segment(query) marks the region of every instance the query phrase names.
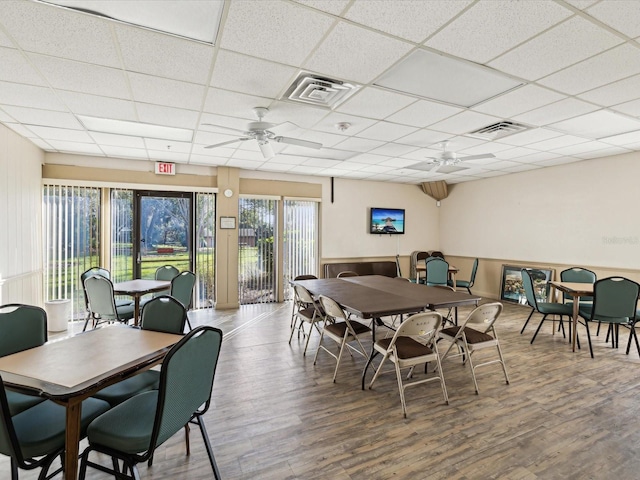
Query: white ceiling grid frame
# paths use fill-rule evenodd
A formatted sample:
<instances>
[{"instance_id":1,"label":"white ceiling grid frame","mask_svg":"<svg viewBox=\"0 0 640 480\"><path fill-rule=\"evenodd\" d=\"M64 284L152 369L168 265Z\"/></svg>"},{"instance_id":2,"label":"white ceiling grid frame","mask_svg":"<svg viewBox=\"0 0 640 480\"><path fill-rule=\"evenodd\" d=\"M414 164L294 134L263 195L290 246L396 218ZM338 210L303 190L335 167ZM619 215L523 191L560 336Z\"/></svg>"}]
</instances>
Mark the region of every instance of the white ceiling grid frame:
<instances>
[{"instance_id":1,"label":"white ceiling grid frame","mask_svg":"<svg viewBox=\"0 0 640 480\"><path fill-rule=\"evenodd\" d=\"M570 11L558 4L551 2L529 1L522 2L489 0L481 0L424 43L428 46L477 63L486 63L523 42L553 26L572 15ZM486 30L500 32L500 35L488 36L483 34ZM477 28L482 25L482 29Z\"/></svg>"},{"instance_id":2,"label":"white ceiling grid frame","mask_svg":"<svg viewBox=\"0 0 640 480\"><path fill-rule=\"evenodd\" d=\"M587 9L586 12L590 15L631 38L635 38L640 36L640 10L637 0L618 0L614 1L603 1Z\"/></svg>"},{"instance_id":3,"label":"white ceiling grid frame","mask_svg":"<svg viewBox=\"0 0 640 480\"><path fill-rule=\"evenodd\" d=\"M613 110L635 117L640 117L640 99L632 101L628 102L612 107L612 111Z\"/></svg>"},{"instance_id":4,"label":"white ceiling grid frame","mask_svg":"<svg viewBox=\"0 0 640 480\"><path fill-rule=\"evenodd\" d=\"M360 91L337 108L336 111L381 120L416 101L416 98L406 95L385 90L378 88L370 87Z\"/></svg>"},{"instance_id":5,"label":"white ceiling grid frame","mask_svg":"<svg viewBox=\"0 0 640 480\"><path fill-rule=\"evenodd\" d=\"M640 95L640 75L633 76L583 93L577 97L606 107L617 105L629 101L637 99Z\"/></svg>"},{"instance_id":6,"label":"white ceiling grid frame","mask_svg":"<svg viewBox=\"0 0 640 480\"><path fill-rule=\"evenodd\" d=\"M0 81L17 82L29 85L47 86L46 82L40 74L25 57L20 51L14 48L0 48L0 65L2 65L2 69L0 69Z\"/></svg>"},{"instance_id":7,"label":"white ceiling grid frame","mask_svg":"<svg viewBox=\"0 0 640 480\"><path fill-rule=\"evenodd\" d=\"M598 139L632 131L640 130L640 120L632 119L622 115L605 110L601 110L550 125L550 127L568 133L594 139Z\"/></svg>"},{"instance_id":8,"label":"white ceiling grid frame","mask_svg":"<svg viewBox=\"0 0 640 480\"><path fill-rule=\"evenodd\" d=\"M426 100L419 100L385 118L392 122L404 124L416 127L423 128L462 112L464 109L462 108Z\"/></svg>"},{"instance_id":9,"label":"white ceiling grid frame","mask_svg":"<svg viewBox=\"0 0 640 480\"><path fill-rule=\"evenodd\" d=\"M520 115L514 115L513 120L535 126L543 126L594 111L600 109L597 106L574 98L568 98L533 110Z\"/></svg>"},{"instance_id":10,"label":"white ceiling grid frame","mask_svg":"<svg viewBox=\"0 0 640 480\"><path fill-rule=\"evenodd\" d=\"M553 103L566 98L566 96L552 90L538 86L534 84L528 84L477 105L472 108L472 110L487 114L501 117L507 119L519 114Z\"/></svg>"}]
</instances>

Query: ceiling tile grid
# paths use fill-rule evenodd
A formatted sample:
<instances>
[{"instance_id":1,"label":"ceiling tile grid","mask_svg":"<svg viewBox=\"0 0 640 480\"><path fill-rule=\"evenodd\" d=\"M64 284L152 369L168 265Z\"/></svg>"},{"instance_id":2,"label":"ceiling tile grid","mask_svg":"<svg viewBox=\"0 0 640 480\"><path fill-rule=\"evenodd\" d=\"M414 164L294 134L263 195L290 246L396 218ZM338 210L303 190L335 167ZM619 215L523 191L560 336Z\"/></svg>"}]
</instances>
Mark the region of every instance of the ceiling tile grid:
<instances>
[{"instance_id":1,"label":"ceiling tile grid","mask_svg":"<svg viewBox=\"0 0 640 480\"><path fill-rule=\"evenodd\" d=\"M458 183L640 150L640 8L637 0L529 0L457 0L249 0L225 2L214 43L168 33L34 0L4 0L0 16L0 122L46 151L123 158L133 162L169 161L207 166L226 165L244 169L405 183L439 180ZM152 128L181 129L177 134L144 134L120 128L119 133L81 121L87 118ZM465 94L487 88L486 73L506 86L478 101ZM313 77L299 92L293 83L302 72ZM332 105L331 97L347 88L355 93ZM487 126L491 133L483 138L470 133ZM523 132L511 134L511 123L522 124ZM291 92L301 93L304 101L289 99ZM418 88L424 72L429 88ZM479 159L458 161L468 155L484 155ZM406 68L408 59L421 61ZM101 0L91 3L99 12ZM144 1L130 0L143 9ZM258 148L264 138L269 148Z\"/></svg>"}]
</instances>

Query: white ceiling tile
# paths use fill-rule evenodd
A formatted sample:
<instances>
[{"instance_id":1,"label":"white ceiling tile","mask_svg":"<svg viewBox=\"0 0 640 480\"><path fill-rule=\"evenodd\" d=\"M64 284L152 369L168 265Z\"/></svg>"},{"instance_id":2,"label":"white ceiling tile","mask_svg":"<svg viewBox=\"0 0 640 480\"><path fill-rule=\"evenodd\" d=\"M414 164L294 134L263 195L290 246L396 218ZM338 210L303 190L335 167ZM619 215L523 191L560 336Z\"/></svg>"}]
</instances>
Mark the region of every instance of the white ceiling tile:
<instances>
[{"instance_id":1,"label":"white ceiling tile","mask_svg":"<svg viewBox=\"0 0 640 480\"><path fill-rule=\"evenodd\" d=\"M2 65L2 69L0 69L0 81L18 82L24 84L44 86L47 84L40 74L33 67L19 50L11 48L0 48L0 65Z\"/></svg>"},{"instance_id":2,"label":"white ceiling tile","mask_svg":"<svg viewBox=\"0 0 640 480\"><path fill-rule=\"evenodd\" d=\"M601 110L550 125L550 127L568 133L594 139L597 139L631 131L640 130L640 120L636 120L611 112L605 110Z\"/></svg>"},{"instance_id":3,"label":"white ceiling tile","mask_svg":"<svg viewBox=\"0 0 640 480\"><path fill-rule=\"evenodd\" d=\"M621 147L610 147L610 148L598 150L597 151L587 152L583 154L575 154L574 156L578 158L585 159L598 158L608 156L618 155L620 154L629 153L628 149Z\"/></svg>"},{"instance_id":4,"label":"white ceiling tile","mask_svg":"<svg viewBox=\"0 0 640 480\"><path fill-rule=\"evenodd\" d=\"M336 160L318 159L312 158L314 159L309 159L304 161L303 165L304 165L327 168L328 167L333 167L340 164L341 162Z\"/></svg>"},{"instance_id":5,"label":"white ceiling tile","mask_svg":"<svg viewBox=\"0 0 640 480\"><path fill-rule=\"evenodd\" d=\"M323 168L301 165L300 165L292 167L289 171L289 172L297 174L308 175L313 175L319 173L322 169Z\"/></svg>"},{"instance_id":6,"label":"white ceiling tile","mask_svg":"<svg viewBox=\"0 0 640 480\"><path fill-rule=\"evenodd\" d=\"M128 73L129 78L134 101L145 103L149 103L193 110L200 110L204 96L206 92L206 87L200 85L168 79L135 73Z\"/></svg>"},{"instance_id":7,"label":"white ceiling tile","mask_svg":"<svg viewBox=\"0 0 640 480\"><path fill-rule=\"evenodd\" d=\"M3 110L20 123L34 125L49 126L70 129L75 129L82 130L84 128L71 113L29 108L12 106L5 106Z\"/></svg>"},{"instance_id":8,"label":"white ceiling tile","mask_svg":"<svg viewBox=\"0 0 640 480\"><path fill-rule=\"evenodd\" d=\"M612 107L612 109L626 114L631 116L640 117L640 98L632 101L628 102Z\"/></svg>"},{"instance_id":9,"label":"white ceiling tile","mask_svg":"<svg viewBox=\"0 0 640 480\"><path fill-rule=\"evenodd\" d=\"M189 162L191 164L197 165L214 166L226 165L228 159L226 158L211 156L195 154L191 154Z\"/></svg>"},{"instance_id":10,"label":"white ceiling tile","mask_svg":"<svg viewBox=\"0 0 640 480\"><path fill-rule=\"evenodd\" d=\"M447 140L448 142L448 149L457 151L464 150L468 148L475 147L482 145L487 145L486 140L473 137L465 136L456 136ZM438 148L442 149L443 145L438 145L431 148Z\"/></svg>"},{"instance_id":11,"label":"white ceiling tile","mask_svg":"<svg viewBox=\"0 0 640 480\"><path fill-rule=\"evenodd\" d=\"M513 119L526 124L537 126L541 126L550 124L586 113L591 112L598 109L598 107L583 101L572 98L567 99L539 108L523 114L514 116Z\"/></svg>"},{"instance_id":12,"label":"white ceiling tile","mask_svg":"<svg viewBox=\"0 0 640 480\"><path fill-rule=\"evenodd\" d=\"M209 88L204 108L205 112L215 113L230 116L248 119L251 121L257 120L252 110L255 107L268 107L272 100L267 98L249 95L213 88Z\"/></svg>"},{"instance_id":13,"label":"white ceiling tile","mask_svg":"<svg viewBox=\"0 0 640 480\"><path fill-rule=\"evenodd\" d=\"M328 16L304 7L280 1L262 0L258 2L230 2L228 15L223 28L220 46L223 48L290 65L301 65L334 23L334 19Z\"/></svg>"},{"instance_id":14,"label":"white ceiling tile","mask_svg":"<svg viewBox=\"0 0 640 480\"><path fill-rule=\"evenodd\" d=\"M599 104L606 107L619 104L640 97L640 75L636 75L587 92L578 95L579 98Z\"/></svg>"},{"instance_id":15,"label":"white ceiling tile","mask_svg":"<svg viewBox=\"0 0 640 480\"><path fill-rule=\"evenodd\" d=\"M295 133L287 134L286 136L305 140L313 142L321 143L324 147L328 147L330 148L335 146L349 137L342 135L331 134L326 132L320 132L308 130L301 130Z\"/></svg>"},{"instance_id":16,"label":"white ceiling tile","mask_svg":"<svg viewBox=\"0 0 640 480\"><path fill-rule=\"evenodd\" d=\"M587 8L595 3L600 0L564 0L568 3L577 8L581 10L583 10Z\"/></svg>"},{"instance_id":17,"label":"white ceiling tile","mask_svg":"<svg viewBox=\"0 0 640 480\"><path fill-rule=\"evenodd\" d=\"M263 170L267 171L282 172L286 172L292 169L294 167L291 165L272 162L266 162L264 163L263 163L260 169Z\"/></svg>"},{"instance_id":18,"label":"white ceiling tile","mask_svg":"<svg viewBox=\"0 0 640 480\"><path fill-rule=\"evenodd\" d=\"M389 172L394 170L393 168L388 166L382 165L367 165L362 168L358 171L364 172L375 173L384 173Z\"/></svg>"},{"instance_id":19,"label":"white ceiling tile","mask_svg":"<svg viewBox=\"0 0 640 480\"><path fill-rule=\"evenodd\" d=\"M0 46L3 47L11 48L15 48L16 46L12 40L0 29ZM0 11L0 22L1 24L3 20L2 18L2 14Z\"/></svg>"},{"instance_id":20,"label":"white ceiling tile","mask_svg":"<svg viewBox=\"0 0 640 480\"><path fill-rule=\"evenodd\" d=\"M472 2L468 0L452 2L447 0L433 0L426 2L419 0L408 0L388 2L373 2L369 0L356 0L344 16L348 19L384 32L419 43L432 34Z\"/></svg>"},{"instance_id":21,"label":"white ceiling tile","mask_svg":"<svg viewBox=\"0 0 640 480\"><path fill-rule=\"evenodd\" d=\"M271 97L276 97L284 91L297 73L296 69L285 65L224 50L220 50L218 53L211 81L211 86L258 96Z\"/></svg>"},{"instance_id":22,"label":"white ceiling tile","mask_svg":"<svg viewBox=\"0 0 640 480\"><path fill-rule=\"evenodd\" d=\"M379 147L385 143L385 142L373 140L354 137L350 137L336 145L336 147L343 150L360 151L368 151L373 149Z\"/></svg>"},{"instance_id":23,"label":"white ceiling tile","mask_svg":"<svg viewBox=\"0 0 640 480\"><path fill-rule=\"evenodd\" d=\"M582 143L588 142L588 139L571 135L562 135L557 137L546 140L539 142L528 144L526 147L539 150L554 150L558 148L574 145Z\"/></svg>"},{"instance_id":24,"label":"white ceiling tile","mask_svg":"<svg viewBox=\"0 0 640 480\"><path fill-rule=\"evenodd\" d=\"M256 161L241 159L237 159L233 158L228 161L226 165L232 167L241 168L243 169L254 170L261 166L264 162L264 159L260 161Z\"/></svg>"},{"instance_id":25,"label":"white ceiling tile","mask_svg":"<svg viewBox=\"0 0 640 480\"><path fill-rule=\"evenodd\" d=\"M94 144L73 142L67 141L49 140L46 142L52 146L56 151L72 153L77 154L84 154L98 156L105 156L105 152L98 146Z\"/></svg>"},{"instance_id":26,"label":"white ceiling tile","mask_svg":"<svg viewBox=\"0 0 640 480\"><path fill-rule=\"evenodd\" d=\"M585 153L595 151L606 148L611 147L607 143L595 141L590 141L582 143L561 148L553 149L553 153L556 153L562 155L573 155Z\"/></svg>"},{"instance_id":27,"label":"white ceiling tile","mask_svg":"<svg viewBox=\"0 0 640 480\"><path fill-rule=\"evenodd\" d=\"M625 146L629 144L634 144L640 141L640 130L618 135L602 138L601 142L608 144L619 146Z\"/></svg>"},{"instance_id":28,"label":"white ceiling tile","mask_svg":"<svg viewBox=\"0 0 640 480\"><path fill-rule=\"evenodd\" d=\"M50 144L41 139L37 138L31 138L30 140L33 144L46 151L53 151L54 149ZM95 146L95 148L99 150L99 147ZM81 144L84 145L89 145L87 144Z\"/></svg>"},{"instance_id":29,"label":"white ceiling tile","mask_svg":"<svg viewBox=\"0 0 640 480\"><path fill-rule=\"evenodd\" d=\"M5 105L13 105L51 110L66 111L66 107L59 100L50 88L13 83L0 81L0 104Z\"/></svg>"},{"instance_id":30,"label":"white ceiling tile","mask_svg":"<svg viewBox=\"0 0 640 480\"><path fill-rule=\"evenodd\" d=\"M485 142L475 146L464 148L459 149L459 153L466 155L476 155L488 153L495 153L513 148L513 146L499 143L495 142Z\"/></svg>"},{"instance_id":31,"label":"white ceiling tile","mask_svg":"<svg viewBox=\"0 0 640 480\"><path fill-rule=\"evenodd\" d=\"M559 153L547 152L539 152L536 153L519 157L515 160L518 163L530 164L531 163L537 163L541 161L559 157Z\"/></svg>"},{"instance_id":32,"label":"white ceiling tile","mask_svg":"<svg viewBox=\"0 0 640 480\"><path fill-rule=\"evenodd\" d=\"M491 163L485 167L489 170L502 170L502 169L518 167L520 164L516 162L507 160L502 160L500 161Z\"/></svg>"},{"instance_id":33,"label":"white ceiling tile","mask_svg":"<svg viewBox=\"0 0 640 480\"><path fill-rule=\"evenodd\" d=\"M540 161L538 165L547 166L553 166L562 165L570 163L573 163L580 160L581 159L570 157L564 156L566 157L558 157L554 159Z\"/></svg>"},{"instance_id":34,"label":"white ceiling tile","mask_svg":"<svg viewBox=\"0 0 640 480\"><path fill-rule=\"evenodd\" d=\"M0 122L9 123L17 121L2 110L0 110Z\"/></svg>"},{"instance_id":35,"label":"white ceiling tile","mask_svg":"<svg viewBox=\"0 0 640 480\"><path fill-rule=\"evenodd\" d=\"M537 142L560 136L561 133L546 129L540 128L536 128L511 135L498 139L499 142L509 145L521 146L536 142Z\"/></svg>"},{"instance_id":36,"label":"white ceiling tile","mask_svg":"<svg viewBox=\"0 0 640 480\"><path fill-rule=\"evenodd\" d=\"M213 46L179 37L149 30L116 23L114 27L119 41L119 46L125 67L129 71L196 83L203 84L207 83L210 68L212 63L214 50Z\"/></svg>"},{"instance_id":37,"label":"white ceiling tile","mask_svg":"<svg viewBox=\"0 0 640 480\"><path fill-rule=\"evenodd\" d=\"M15 132L23 137L28 139L36 137L36 134L34 133L25 126L19 123L15 123L9 122L4 125L9 128Z\"/></svg>"},{"instance_id":38,"label":"white ceiling tile","mask_svg":"<svg viewBox=\"0 0 640 480\"><path fill-rule=\"evenodd\" d=\"M141 149L145 149L145 143L143 139L139 137L124 135L120 135L98 132L89 132L89 134L94 141L101 145L105 145Z\"/></svg>"},{"instance_id":39,"label":"white ceiling tile","mask_svg":"<svg viewBox=\"0 0 640 480\"><path fill-rule=\"evenodd\" d=\"M528 164L522 164L516 167L509 168L504 170L505 173L518 172L529 171L538 169L543 167L541 165L537 165L534 163L530 163Z\"/></svg>"},{"instance_id":40,"label":"white ceiling tile","mask_svg":"<svg viewBox=\"0 0 640 480\"><path fill-rule=\"evenodd\" d=\"M515 46L547 29L570 16L572 12L553 2L530 1L522 2L487 0L478 2L426 42L427 46L479 63L485 63ZM498 35L486 35L492 31L501 33Z\"/></svg>"},{"instance_id":41,"label":"white ceiling tile","mask_svg":"<svg viewBox=\"0 0 640 480\"><path fill-rule=\"evenodd\" d=\"M60 98L69 108L75 114L106 118L111 118L120 120L137 121L136 112L132 101L99 96L81 93L59 90L58 94Z\"/></svg>"},{"instance_id":42,"label":"white ceiling tile","mask_svg":"<svg viewBox=\"0 0 640 480\"><path fill-rule=\"evenodd\" d=\"M136 109L138 113L140 121L145 123L189 129L194 129L197 125L199 116L199 112L194 110L187 110L180 108L169 107L142 103L136 103Z\"/></svg>"},{"instance_id":43,"label":"white ceiling tile","mask_svg":"<svg viewBox=\"0 0 640 480\"><path fill-rule=\"evenodd\" d=\"M362 131L357 135L360 137L384 141L393 141L416 131L418 128L382 121Z\"/></svg>"},{"instance_id":44,"label":"white ceiling tile","mask_svg":"<svg viewBox=\"0 0 640 480\"><path fill-rule=\"evenodd\" d=\"M623 42L620 38L586 20L579 17L573 17L524 44L508 52L489 63L490 66L499 70L531 80L535 80L608 49Z\"/></svg>"},{"instance_id":45,"label":"white ceiling tile","mask_svg":"<svg viewBox=\"0 0 640 480\"><path fill-rule=\"evenodd\" d=\"M394 114L389 116L387 120L394 122L422 128L464 111L461 108L425 100L419 100Z\"/></svg>"},{"instance_id":46,"label":"white ceiling tile","mask_svg":"<svg viewBox=\"0 0 640 480\"><path fill-rule=\"evenodd\" d=\"M549 104L566 98L565 96L556 92L531 84L529 84L506 93L481 104L473 107L473 110L507 119L511 117Z\"/></svg>"},{"instance_id":47,"label":"white ceiling tile","mask_svg":"<svg viewBox=\"0 0 640 480\"><path fill-rule=\"evenodd\" d=\"M179 153L190 153L192 144L188 142L171 141L155 139L148 138L144 138L144 143L148 149L158 151L163 151Z\"/></svg>"},{"instance_id":48,"label":"white ceiling tile","mask_svg":"<svg viewBox=\"0 0 640 480\"><path fill-rule=\"evenodd\" d=\"M85 131L41 126L29 126L29 129L34 133L43 139L48 140L60 140L74 142L94 143L92 138Z\"/></svg>"},{"instance_id":49,"label":"white ceiling tile","mask_svg":"<svg viewBox=\"0 0 640 480\"><path fill-rule=\"evenodd\" d=\"M640 9L637 0L616 0L614 1L602 1L587 10L588 14L608 25L620 32L632 38L637 37L640 33Z\"/></svg>"},{"instance_id":50,"label":"white ceiling tile","mask_svg":"<svg viewBox=\"0 0 640 480\"><path fill-rule=\"evenodd\" d=\"M465 134L475 130L492 124L501 120L501 118L488 115L468 110L430 126L431 129L455 134Z\"/></svg>"},{"instance_id":51,"label":"white ceiling tile","mask_svg":"<svg viewBox=\"0 0 640 480\"><path fill-rule=\"evenodd\" d=\"M409 153L419 148L415 146L405 145L395 143L387 143L375 149L370 151L370 153L388 156L400 156Z\"/></svg>"},{"instance_id":52,"label":"white ceiling tile","mask_svg":"<svg viewBox=\"0 0 640 480\"><path fill-rule=\"evenodd\" d=\"M146 149L140 149L130 148L115 146L109 146L105 145L101 147L105 154L108 156L123 158L129 158L141 160L148 160L148 155Z\"/></svg>"},{"instance_id":53,"label":"white ceiling tile","mask_svg":"<svg viewBox=\"0 0 640 480\"><path fill-rule=\"evenodd\" d=\"M398 140L398 143L417 146L420 147L425 147L448 139L450 135L446 133L423 129L422 129Z\"/></svg>"},{"instance_id":54,"label":"white ceiling tile","mask_svg":"<svg viewBox=\"0 0 640 480\"><path fill-rule=\"evenodd\" d=\"M516 159L523 156L532 154L539 153L538 151L533 149L522 147L516 147L511 149L498 152L495 154L498 159L503 160Z\"/></svg>"},{"instance_id":55,"label":"white ceiling tile","mask_svg":"<svg viewBox=\"0 0 640 480\"><path fill-rule=\"evenodd\" d=\"M545 78L540 80L539 83L563 92L574 95L602 86L640 72L639 49L630 45L624 44L619 46Z\"/></svg>"},{"instance_id":56,"label":"white ceiling tile","mask_svg":"<svg viewBox=\"0 0 640 480\"><path fill-rule=\"evenodd\" d=\"M5 27L9 33L20 45L23 50L71 59L79 61L113 67L121 67L118 55L110 30L111 21L82 13L35 2L21 2L13 1L8 8L7 2L3 2L3 7L0 11L0 21Z\"/></svg>"},{"instance_id":57,"label":"white ceiling tile","mask_svg":"<svg viewBox=\"0 0 640 480\"><path fill-rule=\"evenodd\" d=\"M160 151L148 149L148 154L149 160L155 161L159 161L177 163L187 163L189 159L189 154L163 150Z\"/></svg>"},{"instance_id":58,"label":"white ceiling tile","mask_svg":"<svg viewBox=\"0 0 640 480\"><path fill-rule=\"evenodd\" d=\"M363 130L376 123L376 120L366 118L357 116L349 115L339 112L331 112L320 120L318 123L313 126L314 130L319 130L330 133L335 133L340 132L336 125L345 122L350 124L349 128L343 133L349 135L355 135Z\"/></svg>"},{"instance_id":59,"label":"white ceiling tile","mask_svg":"<svg viewBox=\"0 0 640 480\"><path fill-rule=\"evenodd\" d=\"M70 60L63 60L58 58L33 54L29 54L29 58L40 71L52 87L60 89L124 99L131 98L125 76L122 70L97 65L93 65Z\"/></svg>"},{"instance_id":60,"label":"white ceiling tile","mask_svg":"<svg viewBox=\"0 0 640 480\"><path fill-rule=\"evenodd\" d=\"M328 110L324 108L316 106L296 103L285 101L274 101L269 108L269 112L265 118L267 122L278 124L289 122L293 124L292 127L309 128L317 123L328 114ZM278 130L276 133L283 135L287 134L287 131Z\"/></svg>"},{"instance_id":61,"label":"white ceiling tile","mask_svg":"<svg viewBox=\"0 0 640 480\"><path fill-rule=\"evenodd\" d=\"M363 89L336 109L337 111L371 118L381 120L414 102L415 98L397 93L391 92L377 88L369 87Z\"/></svg>"},{"instance_id":62,"label":"white ceiling tile","mask_svg":"<svg viewBox=\"0 0 640 480\"><path fill-rule=\"evenodd\" d=\"M380 163L380 165L384 165L402 169L403 168L416 163L415 160L411 159L395 158L391 158L389 159L384 161Z\"/></svg>"},{"instance_id":63,"label":"white ceiling tile","mask_svg":"<svg viewBox=\"0 0 640 480\"><path fill-rule=\"evenodd\" d=\"M298 3L335 15L339 15L350 2L352 0L294 0Z\"/></svg>"},{"instance_id":64,"label":"white ceiling tile","mask_svg":"<svg viewBox=\"0 0 640 480\"><path fill-rule=\"evenodd\" d=\"M329 34L306 63L304 67L328 76L334 76L341 80L346 80L364 83L368 83L396 62L412 49L411 44L385 36L345 22L340 22Z\"/></svg>"}]
</instances>

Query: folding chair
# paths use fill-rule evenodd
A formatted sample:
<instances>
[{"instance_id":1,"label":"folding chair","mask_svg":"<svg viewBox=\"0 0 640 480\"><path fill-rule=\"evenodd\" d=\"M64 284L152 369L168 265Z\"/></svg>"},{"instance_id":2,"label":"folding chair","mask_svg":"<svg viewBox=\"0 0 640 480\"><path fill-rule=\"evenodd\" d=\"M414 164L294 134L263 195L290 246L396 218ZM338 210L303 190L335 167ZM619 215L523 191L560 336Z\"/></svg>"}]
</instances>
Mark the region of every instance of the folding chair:
<instances>
[{"instance_id":1,"label":"folding chair","mask_svg":"<svg viewBox=\"0 0 640 480\"><path fill-rule=\"evenodd\" d=\"M294 285L295 295L298 300L298 308L294 315L294 322L291 328L289 343L290 345L294 332L298 331L298 339L301 332L305 343L303 353L303 357L306 353L311 335L314 329L321 335L322 333L318 324L324 321L325 315L321 305L317 302L306 288L300 285ZM305 324L309 324L309 331L307 332L304 327Z\"/></svg>"}]
</instances>

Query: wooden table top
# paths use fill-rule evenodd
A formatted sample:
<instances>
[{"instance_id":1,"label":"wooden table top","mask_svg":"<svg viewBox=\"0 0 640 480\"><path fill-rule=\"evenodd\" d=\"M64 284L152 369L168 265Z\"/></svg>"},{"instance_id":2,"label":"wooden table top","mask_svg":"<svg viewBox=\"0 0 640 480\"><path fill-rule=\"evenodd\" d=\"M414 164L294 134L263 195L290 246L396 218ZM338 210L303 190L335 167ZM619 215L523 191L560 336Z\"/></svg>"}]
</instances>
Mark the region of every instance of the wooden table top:
<instances>
[{"instance_id":1,"label":"wooden table top","mask_svg":"<svg viewBox=\"0 0 640 480\"><path fill-rule=\"evenodd\" d=\"M578 296L588 296L593 294L594 286L592 283L569 282L553 281L549 281L549 284L553 286L562 292L567 293Z\"/></svg>"},{"instance_id":2,"label":"wooden table top","mask_svg":"<svg viewBox=\"0 0 640 480\"><path fill-rule=\"evenodd\" d=\"M170 288L172 282L163 280L137 279L115 283L113 285L114 293L117 294L131 295L141 293L151 293L164 290Z\"/></svg>"},{"instance_id":3,"label":"wooden table top","mask_svg":"<svg viewBox=\"0 0 640 480\"><path fill-rule=\"evenodd\" d=\"M0 358L0 372L5 382L10 385L32 391L47 397L62 399L81 394L88 389L96 387L114 377L146 366L157 362L182 336L134 328L121 325L114 325L93 330L57 341L53 341L40 346Z\"/></svg>"}]
</instances>

